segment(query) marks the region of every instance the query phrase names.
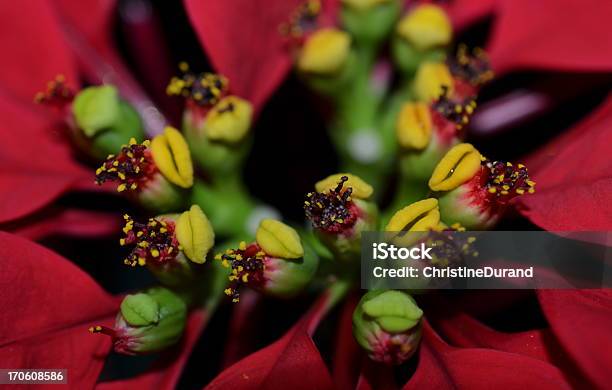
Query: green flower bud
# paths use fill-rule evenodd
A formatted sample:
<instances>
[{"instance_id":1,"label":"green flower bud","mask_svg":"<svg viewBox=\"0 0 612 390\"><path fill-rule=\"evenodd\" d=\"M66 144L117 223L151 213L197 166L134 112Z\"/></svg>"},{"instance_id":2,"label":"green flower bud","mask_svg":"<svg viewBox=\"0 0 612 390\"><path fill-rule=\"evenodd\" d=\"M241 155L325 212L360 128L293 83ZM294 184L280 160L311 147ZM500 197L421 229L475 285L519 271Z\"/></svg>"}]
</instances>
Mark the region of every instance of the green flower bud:
<instances>
[{"instance_id":1,"label":"green flower bud","mask_svg":"<svg viewBox=\"0 0 612 390\"><path fill-rule=\"evenodd\" d=\"M164 129L164 133L157 136L151 141L146 140L139 145L133 137L127 145L123 145L117 154L109 155L104 162L96 171L96 182L100 184L109 181L118 183L116 191L125 193L144 207L159 212L174 211L182 207L188 194L186 190L192 187L194 179L192 160L187 143L179 131L169 126Z\"/></svg>"},{"instance_id":2,"label":"green flower bud","mask_svg":"<svg viewBox=\"0 0 612 390\"><path fill-rule=\"evenodd\" d=\"M97 325L89 328L90 332L104 334L110 336L113 341L114 350L118 353L133 355L150 353L159 351L176 344L182 335L186 324L187 308L185 303L176 295L168 289L158 287L133 295L126 296L121 304L121 309L116 318L114 328Z\"/></svg>"},{"instance_id":3,"label":"green flower bud","mask_svg":"<svg viewBox=\"0 0 612 390\"><path fill-rule=\"evenodd\" d=\"M434 170L429 181L430 190L439 192L439 206L442 219L448 225L458 223L469 230L487 229L493 226L500 218L510 200L515 197L535 193L535 182L530 179L527 168L522 164L513 164L509 162L497 161L491 161L484 157L470 144L463 143L455 146L442 158Z\"/></svg>"},{"instance_id":4,"label":"green flower bud","mask_svg":"<svg viewBox=\"0 0 612 390\"><path fill-rule=\"evenodd\" d=\"M383 39L389 35L400 13L401 7L401 2L397 0L342 0L341 19L342 25L358 42L370 45L378 45Z\"/></svg>"},{"instance_id":5,"label":"green flower bud","mask_svg":"<svg viewBox=\"0 0 612 390\"><path fill-rule=\"evenodd\" d=\"M73 121L69 121L75 124L72 134L76 144L83 150L97 159L101 159L121 148L127 139L134 138L142 142L144 135L141 120L133 107L119 97L117 89L110 85L103 85L85 88L76 95L72 105Z\"/></svg>"},{"instance_id":6,"label":"green flower bud","mask_svg":"<svg viewBox=\"0 0 612 390\"><path fill-rule=\"evenodd\" d=\"M198 206L194 205L189 210L179 214L169 214L151 218L145 223L136 222L128 216L124 216L126 223L123 231L126 236L119 241L122 246L133 244L134 248L124 261L125 265L136 266L147 266L152 273L165 285L179 288L192 283L197 280L203 271L200 265L204 263L209 252L214 244L214 232L211 225L206 216Z\"/></svg>"},{"instance_id":7,"label":"green flower bud","mask_svg":"<svg viewBox=\"0 0 612 390\"><path fill-rule=\"evenodd\" d=\"M381 363L398 365L409 359L415 352L421 338L421 320L423 313L411 296L403 292L394 290L380 291L367 292L360 301L353 315L353 333L358 343L367 351L370 358Z\"/></svg>"},{"instance_id":8,"label":"green flower bud","mask_svg":"<svg viewBox=\"0 0 612 390\"><path fill-rule=\"evenodd\" d=\"M225 291L226 295L231 296L234 302L239 302L239 290L242 285L250 287L269 295L284 298L293 296L300 292L312 279L317 269L319 260L317 256L311 248L303 245L297 232L292 228L276 220L264 218L261 222L256 234L256 242L248 245L242 241L237 249L229 249L217 255L216 259L225 267L231 269L229 277L230 285Z\"/></svg>"},{"instance_id":9,"label":"green flower bud","mask_svg":"<svg viewBox=\"0 0 612 390\"><path fill-rule=\"evenodd\" d=\"M53 107L63 115L69 128L72 141L82 152L96 159L100 160L119 149L128 139L133 138L142 141L144 135L140 118L136 111L126 102L119 97L117 90L114 86L106 85L85 88L76 94L68 85L63 75L59 75L48 83L46 91L37 93L35 97L35 102Z\"/></svg>"}]
</instances>

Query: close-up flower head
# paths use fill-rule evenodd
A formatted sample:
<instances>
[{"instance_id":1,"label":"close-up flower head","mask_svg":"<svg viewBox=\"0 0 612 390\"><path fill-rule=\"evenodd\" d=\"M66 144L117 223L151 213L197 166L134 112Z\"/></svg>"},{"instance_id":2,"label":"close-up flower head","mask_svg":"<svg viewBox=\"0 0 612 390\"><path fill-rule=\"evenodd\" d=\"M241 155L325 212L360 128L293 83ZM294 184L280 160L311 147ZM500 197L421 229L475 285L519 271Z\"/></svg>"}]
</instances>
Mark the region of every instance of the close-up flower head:
<instances>
[{"instance_id":1,"label":"close-up flower head","mask_svg":"<svg viewBox=\"0 0 612 390\"><path fill-rule=\"evenodd\" d=\"M289 389L293 390L532 389L609 389L612 358L612 41L611 0L34 0L0 2L0 230L0 388L37 388L52 385L73 389Z\"/></svg>"}]
</instances>

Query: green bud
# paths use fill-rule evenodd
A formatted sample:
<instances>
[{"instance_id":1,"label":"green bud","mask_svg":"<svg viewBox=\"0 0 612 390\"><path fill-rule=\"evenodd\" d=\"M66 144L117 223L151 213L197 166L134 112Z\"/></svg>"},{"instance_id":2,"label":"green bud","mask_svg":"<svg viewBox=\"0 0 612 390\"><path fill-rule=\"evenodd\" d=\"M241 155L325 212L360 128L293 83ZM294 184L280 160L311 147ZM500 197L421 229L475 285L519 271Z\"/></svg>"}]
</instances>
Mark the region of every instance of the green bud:
<instances>
[{"instance_id":1,"label":"green bud","mask_svg":"<svg viewBox=\"0 0 612 390\"><path fill-rule=\"evenodd\" d=\"M100 333L112 337L114 350L119 353L131 355L151 353L165 349L177 343L181 337L185 328L187 313L187 306L177 295L165 288L157 287L134 295L128 295L121 304L121 309L116 318L115 327L94 326L89 329L91 333Z\"/></svg>"},{"instance_id":2,"label":"green bud","mask_svg":"<svg viewBox=\"0 0 612 390\"><path fill-rule=\"evenodd\" d=\"M393 290L367 292L360 301L353 315L353 333L358 343L367 351L370 358L376 361L387 364L401 364L413 355L419 343L421 334L421 320L423 313L411 296L404 292Z\"/></svg>"},{"instance_id":3,"label":"green bud","mask_svg":"<svg viewBox=\"0 0 612 390\"><path fill-rule=\"evenodd\" d=\"M396 0L370 1L368 2L349 0L342 1L341 17L342 25L354 38L357 42L369 45L379 45L383 39L389 35L400 13L401 7L400 1Z\"/></svg>"},{"instance_id":4,"label":"green bud","mask_svg":"<svg viewBox=\"0 0 612 390\"><path fill-rule=\"evenodd\" d=\"M135 326L141 326L150 325L159 322L159 306L156 300L151 297L151 296L144 293L139 293L132 295L127 295L121 303L121 314L128 324Z\"/></svg>"},{"instance_id":5,"label":"green bud","mask_svg":"<svg viewBox=\"0 0 612 390\"><path fill-rule=\"evenodd\" d=\"M75 96L72 106L72 111L74 123L73 136L75 143L85 152L95 158L100 159L119 150L124 143L132 137L141 142L144 137L141 120L134 108L121 99L116 88L110 85L87 87Z\"/></svg>"},{"instance_id":6,"label":"green bud","mask_svg":"<svg viewBox=\"0 0 612 390\"><path fill-rule=\"evenodd\" d=\"M291 227L273 219L263 219L256 233L256 242L249 244L242 242L235 248L228 249L216 255L215 259L231 271L228 276L230 284L224 291L235 302L239 301L240 290L242 286L247 286L272 296L287 298L298 294L312 279L318 267L319 261L318 257L311 247L303 244L297 232Z\"/></svg>"}]
</instances>

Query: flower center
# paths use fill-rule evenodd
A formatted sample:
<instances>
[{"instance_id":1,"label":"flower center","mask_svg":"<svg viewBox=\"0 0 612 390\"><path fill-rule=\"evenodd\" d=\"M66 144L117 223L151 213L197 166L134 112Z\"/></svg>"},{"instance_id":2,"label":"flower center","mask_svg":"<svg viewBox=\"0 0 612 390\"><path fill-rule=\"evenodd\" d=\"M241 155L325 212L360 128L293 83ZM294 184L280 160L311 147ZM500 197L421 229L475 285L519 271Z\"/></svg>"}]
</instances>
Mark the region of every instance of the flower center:
<instances>
[{"instance_id":1,"label":"flower center","mask_svg":"<svg viewBox=\"0 0 612 390\"><path fill-rule=\"evenodd\" d=\"M158 170L153 160L149 147L149 141L145 141L141 144L138 144L133 137L128 145L124 145L121 150L117 155L109 155L101 167L96 170L96 182L99 186L106 181L119 182L117 189L118 193L127 190L131 190L142 189L150 179Z\"/></svg>"},{"instance_id":2,"label":"flower center","mask_svg":"<svg viewBox=\"0 0 612 390\"><path fill-rule=\"evenodd\" d=\"M154 218L150 218L146 224L135 222L129 215L123 215L126 223L123 229L125 237L120 240L121 246L130 245L134 245L134 248L124 261L126 265L134 266L139 265L144 266L148 262L152 262L160 264L175 259L180 249L182 249L175 235L175 224L172 222Z\"/></svg>"},{"instance_id":3,"label":"flower center","mask_svg":"<svg viewBox=\"0 0 612 390\"><path fill-rule=\"evenodd\" d=\"M466 45L463 44L459 46L455 57L449 57L447 64L453 76L460 78L475 86L483 85L492 79L494 75L485 51L479 48L474 48L470 54Z\"/></svg>"},{"instance_id":4,"label":"flower center","mask_svg":"<svg viewBox=\"0 0 612 390\"><path fill-rule=\"evenodd\" d=\"M319 15L321 11L321 0L308 0L296 8L291 15L288 22L284 23L280 26L280 31L282 35L296 39L303 38L305 34L316 29L318 24L317 21Z\"/></svg>"},{"instance_id":5,"label":"flower center","mask_svg":"<svg viewBox=\"0 0 612 390\"><path fill-rule=\"evenodd\" d=\"M53 107L62 108L66 106L66 105L74 100L75 92L66 85L65 77L63 75L59 75L53 80L48 82L46 91L37 93L34 99L36 103L49 105Z\"/></svg>"},{"instance_id":6,"label":"flower center","mask_svg":"<svg viewBox=\"0 0 612 390\"><path fill-rule=\"evenodd\" d=\"M314 228L323 230L329 232L336 233L354 224L357 218L357 214L354 209L351 197L353 189L349 187L343 190L344 183L349 180L347 176L342 176L336 188L325 193L315 192L308 193L304 202L304 207L306 218L310 220Z\"/></svg>"},{"instance_id":7,"label":"flower center","mask_svg":"<svg viewBox=\"0 0 612 390\"><path fill-rule=\"evenodd\" d=\"M231 268L231 272L228 278L230 282L230 286L225 289L225 294L231 297L233 302L239 302L239 289L241 285L257 285L264 282L263 272L265 267L264 263L265 253L256 243L251 244L247 246L245 242L241 242L238 249L227 249L224 253L216 255L215 259L220 260L223 266L227 268Z\"/></svg>"},{"instance_id":8,"label":"flower center","mask_svg":"<svg viewBox=\"0 0 612 390\"><path fill-rule=\"evenodd\" d=\"M204 107L213 106L224 96L228 88L228 81L224 76L208 72L197 74L190 72L188 63L180 62L179 68L183 74L181 77L173 77L166 89L167 94L171 96L181 96L189 100L188 102Z\"/></svg>"},{"instance_id":9,"label":"flower center","mask_svg":"<svg viewBox=\"0 0 612 390\"><path fill-rule=\"evenodd\" d=\"M484 186L492 198L496 199L499 203L505 203L516 196L535 192L535 183L529 176L527 167L522 164L513 165L511 162L493 161L486 159L482 163L482 167L483 175L481 179Z\"/></svg>"},{"instance_id":10,"label":"flower center","mask_svg":"<svg viewBox=\"0 0 612 390\"><path fill-rule=\"evenodd\" d=\"M432 108L444 117L451 122L455 123L456 128L459 130L468 124L471 116L473 114L477 104L473 96L462 101L458 101L449 97L449 86L443 85L441 94L437 100L432 103Z\"/></svg>"}]
</instances>

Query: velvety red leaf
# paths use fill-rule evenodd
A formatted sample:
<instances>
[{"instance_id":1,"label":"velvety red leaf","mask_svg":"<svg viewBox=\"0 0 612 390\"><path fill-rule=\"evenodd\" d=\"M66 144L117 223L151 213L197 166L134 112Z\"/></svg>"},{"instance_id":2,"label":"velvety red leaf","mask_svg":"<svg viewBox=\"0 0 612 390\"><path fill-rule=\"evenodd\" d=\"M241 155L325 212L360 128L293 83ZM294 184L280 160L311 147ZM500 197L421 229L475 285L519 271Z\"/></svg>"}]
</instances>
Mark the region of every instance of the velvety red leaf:
<instances>
[{"instance_id":1,"label":"velvety red leaf","mask_svg":"<svg viewBox=\"0 0 612 390\"><path fill-rule=\"evenodd\" d=\"M560 71L612 71L612 41L610 40L609 17L612 13L612 2L605 0L587 0L583 1L567 0L498 0L497 15L488 49L493 68L496 72L501 73L522 68L548 69Z\"/></svg>"},{"instance_id":2,"label":"velvety red leaf","mask_svg":"<svg viewBox=\"0 0 612 390\"><path fill-rule=\"evenodd\" d=\"M336 332L334 354L332 364L332 374L334 382L338 389L347 389L354 388L359 376L362 361L364 354L361 348L354 339L352 329L352 317L355 309L360 298L358 294L353 294L345 302L341 310L340 317Z\"/></svg>"},{"instance_id":3,"label":"velvety red leaf","mask_svg":"<svg viewBox=\"0 0 612 390\"><path fill-rule=\"evenodd\" d=\"M584 121L550 144L542 148L525 162L537 183L535 194L521 197L518 201L520 211L533 222L544 229L551 231L579 230L590 231L606 231L612 229L612 145L612 96Z\"/></svg>"},{"instance_id":4,"label":"velvety red leaf","mask_svg":"<svg viewBox=\"0 0 612 390\"><path fill-rule=\"evenodd\" d=\"M53 11L51 2L39 0L24 2L5 1L0 3L0 51L3 57L0 75L0 90L6 93L8 98L17 98L27 105L31 104L36 93L45 89L47 82L53 79L59 74L65 75L70 85L76 85L77 78L75 65Z\"/></svg>"},{"instance_id":5,"label":"velvety red leaf","mask_svg":"<svg viewBox=\"0 0 612 390\"><path fill-rule=\"evenodd\" d=\"M395 381L394 367L375 362L364 356L362 359L361 372L356 386L356 390L396 390L398 387Z\"/></svg>"},{"instance_id":6,"label":"velvety red leaf","mask_svg":"<svg viewBox=\"0 0 612 390\"><path fill-rule=\"evenodd\" d=\"M3 262L0 272L0 303L5 310L0 311L0 365L4 368L68 368L68 381L73 388L92 388L98 376L111 346L110 338L91 335L87 328L93 324L111 325L118 308L118 302L99 287L93 279L70 262L45 248L16 236L0 232L0 257Z\"/></svg>"},{"instance_id":7,"label":"velvety red leaf","mask_svg":"<svg viewBox=\"0 0 612 390\"><path fill-rule=\"evenodd\" d=\"M58 14L60 23L69 25L74 32L81 35L81 39L85 39L92 43L93 46L104 52L113 51L112 40L112 25L115 14L116 4L116 0L82 0L78 1L68 0L56 0L53 4Z\"/></svg>"},{"instance_id":8,"label":"velvety red leaf","mask_svg":"<svg viewBox=\"0 0 612 390\"><path fill-rule=\"evenodd\" d=\"M493 11L497 0L454 0L447 3L447 11L449 14L455 30L461 30L483 18L490 15Z\"/></svg>"},{"instance_id":9,"label":"velvety red leaf","mask_svg":"<svg viewBox=\"0 0 612 390\"><path fill-rule=\"evenodd\" d=\"M37 240L54 235L77 237L87 237L98 238L113 234L120 230L122 220L120 216L103 212L75 209L70 209L51 206L25 218L5 224L0 224L0 229L28 238L32 240Z\"/></svg>"},{"instance_id":10,"label":"velvety red leaf","mask_svg":"<svg viewBox=\"0 0 612 390\"><path fill-rule=\"evenodd\" d=\"M481 348L459 348L451 347L436 334L427 321L423 323L423 338L420 349L418 366L416 372L404 387L404 389L418 389L425 388L448 389L464 388L475 389L489 389L493 388L516 389L536 388L541 389L557 389L570 388L559 369L540 360L512 353Z\"/></svg>"},{"instance_id":11,"label":"velvety red leaf","mask_svg":"<svg viewBox=\"0 0 612 390\"><path fill-rule=\"evenodd\" d=\"M229 78L230 90L234 93L250 100L258 111L290 71L292 62L284 37L279 33L279 27L288 20L298 5L302 4L303 0L242 0L212 1L184 0L185 5L191 22L215 69ZM328 1L323 4L324 12L329 20L336 14L336 1Z\"/></svg>"},{"instance_id":12,"label":"velvety red leaf","mask_svg":"<svg viewBox=\"0 0 612 390\"><path fill-rule=\"evenodd\" d=\"M311 337L323 314L328 308L329 294L324 294L302 318L283 336L277 341L245 358L222 372L205 388L210 389L295 389L330 389L334 387L332 379L324 362Z\"/></svg>"},{"instance_id":13,"label":"velvety red leaf","mask_svg":"<svg viewBox=\"0 0 612 390\"><path fill-rule=\"evenodd\" d=\"M47 205L77 182L87 179L91 182L91 172L79 165L73 160L68 146L49 118L9 100L6 96L0 94L0 116L3 120L0 124L0 138L4 142L0 151L0 223L20 218Z\"/></svg>"},{"instance_id":14,"label":"velvety red leaf","mask_svg":"<svg viewBox=\"0 0 612 390\"><path fill-rule=\"evenodd\" d=\"M506 333L497 331L487 326L470 316L463 313L457 313L457 314L431 320L432 325L441 336L455 347L468 348L482 348L491 349L519 354L545 361L551 362L551 353L559 353L559 350L553 351L549 351L550 332L545 329L538 329L520 332Z\"/></svg>"},{"instance_id":15,"label":"velvety red leaf","mask_svg":"<svg viewBox=\"0 0 612 390\"><path fill-rule=\"evenodd\" d=\"M102 390L109 390L132 389L168 390L175 389L179 381L183 369L209 318L208 314L202 310L191 311L183 338L180 345L164 354L154 366L144 374L129 379L106 382L102 382L97 385L95 389Z\"/></svg>"},{"instance_id":16,"label":"velvety red leaf","mask_svg":"<svg viewBox=\"0 0 612 390\"><path fill-rule=\"evenodd\" d=\"M568 359L572 360L584 375L590 386L585 383L581 384L586 387L601 388L609 387L609 380L612 367L612 340L610 336L610 320L612 316L612 289L600 290L538 290L537 293L544 313L557 340L563 347Z\"/></svg>"}]
</instances>

